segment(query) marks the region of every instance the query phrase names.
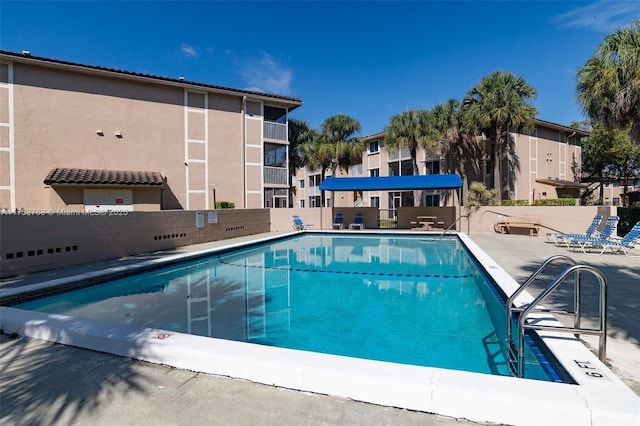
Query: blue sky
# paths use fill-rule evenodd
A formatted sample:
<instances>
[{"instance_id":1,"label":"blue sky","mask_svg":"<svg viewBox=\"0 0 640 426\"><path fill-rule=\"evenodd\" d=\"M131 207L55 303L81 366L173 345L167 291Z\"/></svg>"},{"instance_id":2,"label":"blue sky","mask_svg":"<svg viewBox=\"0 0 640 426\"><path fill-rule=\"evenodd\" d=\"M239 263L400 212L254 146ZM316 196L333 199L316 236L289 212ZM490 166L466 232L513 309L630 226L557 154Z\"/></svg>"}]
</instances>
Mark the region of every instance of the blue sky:
<instances>
[{"instance_id":1,"label":"blue sky","mask_svg":"<svg viewBox=\"0 0 640 426\"><path fill-rule=\"evenodd\" d=\"M340 2L212 1L179 2L167 1L66 1L0 1L0 49L17 52L29 50L31 55L175 78L183 75L187 80L296 97L305 103L291 114L318 129L324 119L342 112L361 121L363 136L382 131L392 116L408 109L429 108L450 98L461 99L482 77L500 69L523 77L537 89L538 118L562 124L585 118L576 101L576 73L609 32L640 17L640 1L599 0L595 1L344 1Z\"/></svg>"}]
</instances>

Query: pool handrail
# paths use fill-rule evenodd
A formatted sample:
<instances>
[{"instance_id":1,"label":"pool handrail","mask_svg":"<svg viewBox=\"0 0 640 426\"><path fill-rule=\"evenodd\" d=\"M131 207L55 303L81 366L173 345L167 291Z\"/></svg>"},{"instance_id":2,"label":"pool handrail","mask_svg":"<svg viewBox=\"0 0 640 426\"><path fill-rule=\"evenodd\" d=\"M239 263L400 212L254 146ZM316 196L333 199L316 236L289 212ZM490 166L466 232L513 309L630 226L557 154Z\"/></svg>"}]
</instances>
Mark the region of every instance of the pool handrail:
<instances>
[{"instance_id":1,"label":"pool handrail","mask_svg":"<svg viewBox=\"0 0 640 426\"><path fill-rule=\"evenodd\" d=\"M607 281L602 272L588 265L580 264L570 257L563 255L555 255L546 259L540 267L506 300L506 347L511 371L518 377L523 377L524 359L524 334L526 329L533 330L541 330L567 332L572 332L577 337L581 334L591 334L600 336L599 347L599 359L604 362L606 358L606 332L607 328L606 315L606 293ZM585 329L580 326L580 271L589 271L597 278L600 285L599 316L599 329ZM513 306L515 299L552 263L558 260L567 261L573 265L566 269L531 302L517 307ZM543 309L537 308L538 304L571 274L575 274L574 287L574 305L572 311ZM549 325L542 325L534 323L527 323L526 318L532 312L556 313L574 316L574 327ZM517 349L512 346L512 319L514 314L518 314L519 335Z\"/></svg>"}]
</instances>

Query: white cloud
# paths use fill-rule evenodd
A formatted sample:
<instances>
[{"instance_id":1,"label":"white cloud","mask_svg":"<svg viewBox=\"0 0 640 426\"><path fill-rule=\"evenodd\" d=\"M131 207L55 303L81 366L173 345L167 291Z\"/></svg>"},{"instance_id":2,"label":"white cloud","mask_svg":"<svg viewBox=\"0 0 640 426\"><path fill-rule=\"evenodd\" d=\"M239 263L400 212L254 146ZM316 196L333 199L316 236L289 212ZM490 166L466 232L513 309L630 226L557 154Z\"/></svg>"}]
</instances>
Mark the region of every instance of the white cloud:
<instances>
[{"instance_id":1,"label":"white cloud","mask_svg":"<svg viewBox=\"0 0 640 426\"><path fill-rule=\"evenodd\" d=\"M257 57L248 58L239 62L240 66L239 74L244 78L247 85L246 90L283 95L288 95L291 91L290 86L293 76L293 72L287 69L282 65L275 61L271 55L262 51Z\"/></svg>"},{"instance_id":2,"label":"white cloud","mask_svg":"<svg viewBox=\"0 0 640 426\"><path fill-rule=\"evenodd\" d=\"M183 54L189 57L198 57L199 54L195 48L185 43L181 43L180 50Z\"/></svg>"},{"instance_id":3,"label":"white cloud","mask_svg":"<svg viewBox=\"0 0 640 426\"><path fill-rule=\"evenodd\" d=\"M628 1L606 0L598 0L586 6L580 7L563 14L554 17L551 22L564 27L577 28L588 28L597 31L606 33L611 32L620 27L628 25L634 20L640 18L640 2L636 0Z\"/></svg>"}]
</instances>

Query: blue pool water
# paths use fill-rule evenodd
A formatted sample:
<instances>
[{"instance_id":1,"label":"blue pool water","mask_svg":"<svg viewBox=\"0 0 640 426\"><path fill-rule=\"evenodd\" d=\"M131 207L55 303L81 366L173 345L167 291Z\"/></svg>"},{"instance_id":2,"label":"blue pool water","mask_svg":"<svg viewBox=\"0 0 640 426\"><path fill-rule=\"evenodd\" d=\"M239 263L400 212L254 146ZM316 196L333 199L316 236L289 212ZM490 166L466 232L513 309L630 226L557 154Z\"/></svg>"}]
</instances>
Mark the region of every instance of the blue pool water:
<instances>
[{"instance_id":1,"label":"blue pool water","mask_svg":"<svg viewBox=\"0 0 640 426\"><path fill-rule=\"evenodd\" d=\"M223 252L96 285L92 285L15 304L16 308L85 318L280 347L400 363L510 376L504 349L504 304L502 295L493 288L480 268L457 238L432 238L396 235L358 234L308 234ZM529 351L526 377L554 381L557 375L543 362Z\"/></svg>"}]
</instances>

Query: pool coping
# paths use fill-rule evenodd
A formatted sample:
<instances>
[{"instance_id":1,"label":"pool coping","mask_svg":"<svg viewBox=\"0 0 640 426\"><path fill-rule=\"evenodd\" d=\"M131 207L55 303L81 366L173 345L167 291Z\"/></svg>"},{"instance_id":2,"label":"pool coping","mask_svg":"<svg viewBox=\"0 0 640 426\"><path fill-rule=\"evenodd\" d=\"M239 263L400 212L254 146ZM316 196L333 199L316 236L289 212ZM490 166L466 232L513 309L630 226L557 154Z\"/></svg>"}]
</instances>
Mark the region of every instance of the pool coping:
<instances>
[{"instance_id":1,"label":"pool coping","mask_svg":"<svg viewBox=\"0 0 640 426\"><path fill-rule=\"evenodd\" d=\"M136 327L0 307L0 326L6 332L114 354L189 370L231 377L298 390L349 398L354 400L478 421L517 424L561 423L566 424L637 424L640 417L640 399L577 339L556 333L539 333L546 344L577 383L572 385L425 367L420 367L270 347ZM26 290L34 291L82 279L95 279L100 275L129 272L154 267L168 261L183 260L242 246L248 243L236 243L190 253L179 254L133 264L17 288L0 290L0 297ZM491 277L509 294L518 287L517 283L465 234L457 233L457 237L465 244ZM254 239L251 243L260 243L298 233L293 233ZM601 378L585 374L592 371L599 372ZM531 296L523 294L523 302Z\"/></svg>"}]
</instances>

